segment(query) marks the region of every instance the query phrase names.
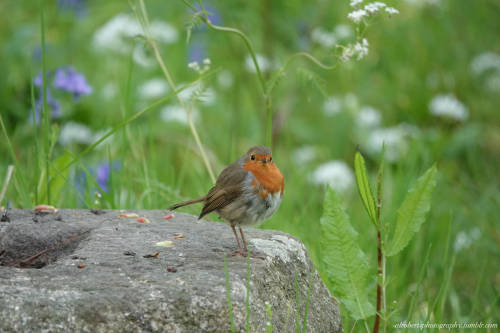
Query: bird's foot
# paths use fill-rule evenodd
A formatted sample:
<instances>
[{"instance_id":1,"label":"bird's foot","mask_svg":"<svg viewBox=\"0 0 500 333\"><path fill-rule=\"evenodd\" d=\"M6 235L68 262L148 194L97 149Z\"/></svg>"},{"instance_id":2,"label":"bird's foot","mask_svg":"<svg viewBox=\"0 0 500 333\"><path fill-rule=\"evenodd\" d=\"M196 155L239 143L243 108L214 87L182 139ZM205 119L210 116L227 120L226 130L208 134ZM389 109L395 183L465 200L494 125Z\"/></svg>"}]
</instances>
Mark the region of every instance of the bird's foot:
<instances>
[{"instance_id":1,"label":"bird's foot","mask_svg":"<svg viewBox=\"0 0 500 333\"><path fill-rule=\"evenodd\" d=\"M249 252L240 250L236 250L231 253L232 256L237 256L248 257L248 253ZM266 259L262 256L260 254L251 252L250 255L251 258L259 259L264 260Z\"/></svg>"}]
</instances>

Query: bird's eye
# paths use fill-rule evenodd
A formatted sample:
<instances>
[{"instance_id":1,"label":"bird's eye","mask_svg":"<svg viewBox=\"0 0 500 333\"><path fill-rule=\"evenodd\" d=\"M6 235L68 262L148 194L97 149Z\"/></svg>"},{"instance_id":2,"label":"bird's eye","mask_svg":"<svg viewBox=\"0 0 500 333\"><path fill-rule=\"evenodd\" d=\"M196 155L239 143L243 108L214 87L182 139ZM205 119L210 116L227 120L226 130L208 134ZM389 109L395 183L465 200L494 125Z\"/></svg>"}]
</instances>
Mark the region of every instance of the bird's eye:
<instances>
[{"instance_id":1,"label":"bird's eye","mask_svg":"<svg viewBox=\"0 0 500 333\"><path fill-rule=\"evenodd\" d=\"M272 157L269 157L269 161L272 161Z\"/></svg>"},{"instance_id":2,"label":"bird's eye","mask_svg":"<svg viewBox=\"0 0 500 333\"><path fill-rule=\"evenodd\" d=\"M251 160L255 160L255 155L251 155Z\"/></svg>"}]
</instances>

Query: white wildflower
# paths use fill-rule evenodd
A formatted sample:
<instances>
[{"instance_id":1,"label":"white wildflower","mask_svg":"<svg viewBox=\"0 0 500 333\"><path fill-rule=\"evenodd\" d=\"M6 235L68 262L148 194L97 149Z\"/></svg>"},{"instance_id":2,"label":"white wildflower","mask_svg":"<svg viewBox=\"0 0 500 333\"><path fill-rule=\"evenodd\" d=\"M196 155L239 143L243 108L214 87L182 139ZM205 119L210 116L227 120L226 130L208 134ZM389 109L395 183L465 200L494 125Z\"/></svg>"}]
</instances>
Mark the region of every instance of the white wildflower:
<instances>
[{"instance_id":1,"label":"white wildflower","mask_svg":"<svg viewBox=\"0 0 500 333\"><path fill-rule=\"evenodd\" d=\"M354 110L358 109L359 105L359 102L357 97L354 93L350 92L351 93L347 93L344 97L344 103L347 109L352 110Z\"/></svg>"},{"instance_id":2,"label":"white wildflower","mask_svg":"<svg viewBox=\"0 0 500 333\"><path fill-rule=\"evenodd\" d=\"M188 63L188 67L193 70L199 73L199 74L203 74L204 73L210 69L210 65L211 63L210 59L206 58L202 61L203 67L201 67L199 63L196 61L195 61Z\"/></svg>"},{"instance_id":3,"label":"white wildflower","mask_svg":"<svg viewBox=\"0 0 500 333\"><path fill-rule=\"evenodd\" d=\"M326 163L320 165L310 174L309 178L312 183L317 184L323 185L328 184L334 189L340 192L343 192L351 188L354 184L354 176L353 172L349 166L343 161L339 160L333 160Z\"/></svg>"},{"instance_id":4,"label":"white wildflower","mask_svg":"<svg viewBox=\"0 0 500 333\"><path fill-rule=\"evenodd\" d=\"M300 166L306 164L310 162L316 158L316 151L314 147L309 145L305 145L298 148L293 151L291 155L292 157L292 161L298 165Z\"/></svg>"},{"instance_id":5,"label":"white wildflower","mask_svg":"<svg viewBox=\"0 0 500 333\"><path fill-rule=\"evenodd\" d=\"M180 92L178 94L179 98L185 102L189 101L194 95L196 92L202 89L202 87L201 83L197 83L187 87ZM182 83L178 85L177 89L184 87L187 84Z\"/></svg>"},{"instance_id":6,"label":"white wildflower","mask_svg":"<svg viewBox=\"0 0 500 333\"><path fill-rule=\"evenodd\" d=\"M379 10L387 6L385 5L387 4L380 2L376 1L378 2L373 2L366 5L365 4L364 10L371 14L377 13Z\"/></svg>"},{"instance_id":7,"label":"white wildflower","mask_svg":"<svg viewBox=\"0 0 500 333\"><path fill-rule=\"evenodd\" d=\"M256 54L256 59L258 64L261 71L262 72L266 72L271 70L272 69L272 65L270 60L264 56L260 54ZM246 56L245 63L245 67L248 72L255 73L257 72L253 59L250 54Z\"/></svg>"},{"instance_id":8,"label":"white wildflower","mask_svg":"<svg viewBox=\"0 0 500 333\"><path fill-rule=\"evenodd\" d=\"M142 32L141 27L135 18L130 15L124 14L118 14L96 31L93 38L93 44L98 49L112 50L123 53L126 53L130 51L131 45L125 40L139 34Z\"/></svg>"},{"instance_id":9,"label":"white wildflower","mask_svg":"<svg viewBox=\"0 0 500 333\"><path fill-rule=\"evenodd\" d=\"M135 62L139 65L143 67L153 67L156 63L155 59L151 56L146 53L146 51L145 46L139 44L135 46L133 53L133 58Z\"/></svg>"},{"instance_id":10,"label":"white wildflower","mask_svg":"<svg viewBox=\"0 0 500 333\"><path fill-rule=\"evenodd\" d=\"M431 113L437 116L441 116L450 118L459 121L465 121L468 117L468 110L466 106L462 103L452 94L446 95L438 95L433 98L430 103L429 108Z\"/></svg>"},{"instance_id":11,"label":"white wildflower","mask_svg":"<svg viewBox=\"0 0 500 333\"><path fill-rule=\"evenodd\" d=\"M366 128L372 128L377 127L380 125L381 121L381 115L379 111L374 108L370 106L363 106L359 111L356 116L356 121L358 125L358 126Z\"/></svg>"},{"instance_id":12,"label":"white wildflower","mask_svg":"<svg viewBox=\"0 0 500 333\"><path fill-rule=\"evenodd\" d=\"M93 135L91 141L91 143L94 143L98 141L99 140L111 130L111 128L107 128L96 132ZM96 147L95 149L98 150L104 149L106 146L106 144L110 144L113 137L113 135L111 135L108 137L97 146Z\"/></svg>"},{"instance_id":13,"label":"white wildflower","mask_svg":"<svg viewBox=\"0 0 500 333\"><path fill-rule=\"evenodd\" d=\"M485 84L487 89L493 92L500 92L500 70L498 73L491 75L488 77Z\"/></svg>"},{"instance_id":14,"label":"white wildflower","mask_svg":"<svg viewBox=\"0 0 500 333\"><path fill-rule=\"evenodd\" d=\"M387 14L392 15L399 14L399 10L396 9L392 7L389 7L385 8L386 13L389 13Z\"/></svg>"},{"instance_id":15,"label":"white wildflower","mask_svg":"<svg viewBox=\"0 0 500 333\"><path fill-rule=\"evenodd\" d=\"M175 43L178 39L178 32L176 28L172 25L163 21L158 21L156 20L150 23L150 31L151 35L156 41L161 42L167 44Z\"/></svg>"},{"instance_id":16,"label":"white wildflower","mask_svg":"<svg viewBox=\"0 0 500 333\"><path fill-rule=\"evenodd\" d=\"M138 93L141 98L147 99L151 99L158 98L165 95L169 89L168 85L165 79L159 78L155 78L145 82L138 87Z\"/></svg>"},{"instance_id":17,"label":"white wildflower","mask_svg":"<svg viewBox=\"0 0 500 333\"><path fill-rule=\"evenodd\" d=\"M230 71L226 70L222 70L217 76L217 81L220 86L225 89L226 89L230 88L233 84L234 83L234 79L232 74Z\"/></svg>"},{"instance_id":18,"label":"white wildflower","mask_svg":"<svg viewBox=\"0 0 500 333\"><path fill-rule=\"evenodd\" d=\"M179 98L185 102L191 101L191 100L195 99L203 104L208 106L213 104L216 99L215 91L210 88L205 88L203 84L200 82L187 87L178 94ZM186 84L179 84L178 88L182 87Z\"/></svg>"},{"instance_id":19,"label":"white wildflower","mask_svg":"<svg viewBox=\"0 0 500 333\"><path fill-rule=\"evenodd\" d=\"M341 56L341 60L345 62L348 61L354 57L358 60L360 60L367 56L369 52L369 45L367 39L363 38L361 42L357 41L354 45L352 44L348 45L343 51L343 52Z\"/></svg>"},{"instance_id":20,"label":"white wildflower","mask_svg":"<svg viewBox=\"0 0 500 333\"><path fill-rule=\"evenodd\" d=\"M163 108L160 113L160 117L163 121L168 122L174 122L186 125L188 124L186 111L180 106L176 105L171 105ZM199 118L199 112L195 109L191 109L191 117L195 123Z\"/></svg>"},{"instance_id":21,"label":"white wildflower","mask_svg":"<svg viewBox=\"0 0 500 333\"><path fill-rule=\"evenodd\" d=\"M473 58L470 66L472 72L476 75L480 75L485 72L489 70L493 70L500 71L500 55L496 53L492 52L485 52Z\"/></svg>"},{"instance_id":22,"label":"white wildflower","mask_svg":"<svg viewBox=\"0 0 500 333\"><path fill-rule=\"evenodd\" d=\"M470 247L473 243L479 239L480 239L481 235L482 234L480 229L476 227L469 233L467 233L464 231L459 232L456 237L454 243L454 251L457 252L461 251L462 249L466 249Z\"/></svg>"},{"instance_id":23,"label":"white wildflower","mask_svg":"<svg viewBox=\"0 0 500 333\"><path fill-rule=\"evenodd\" d=\"M361 43L357 42L354 46L354 54L357 55L357 60L361 60L363 58L367 55L368 55L369 50L368 47L369 45L367 39L363 38L362 42Z\"/></svg>"},{"instance_id":24,"label":"white wildflower","mask_svg":"<svg viewBox=\"0 0 500 333\"><path fill-rule=\"evenodd\" d=\"M117 88L116 85L110 82L106 83L108 84L105 84L101 91L102 96L107 99L111 99L115 97L117 92Z\"/></svg>"},{"instance_id":25,"label":"white wildflower","mask_svg":"<svg viewBox=\"0 0 500 333\"><path fill-rule=\"evenodd\" d=\"M360 23L364 17L368 16L368 12L367 11L363 9L358 9L360 10L356 10L348 14L348 18L354 22L355 23Z\"/></svg>"},{"instance_id":26,"label":"white wildflower","mask_svg":"<svg viewBox=\"0 0 500 333\"><path fill-rule=\"evenodd\" d=\"M133 44L132 39L143 34L142 28L135 18L131 15L121 13L115 16L107 22L94 33L93 42L94 47L99 51L108 51L117 52L123 54L127 54L131 51ZM178 33L176 29L168 23L161 21L153 21L150 26L150 30L152 38L161 43L175 43L178 39ZM142 46L138 45L134 49L133 59L140 65L146 67L150 67L154 64L154 60L146 56Z\"/></svg>"},{"instance_id":27,"label":"white wildflower","mask_svg":"<svg viewBox=\"0 0 500 333\"><path fill-rule=\"evenodd\" d=\"M188 67L193 70L198 71L199 71L200 67L197 61L193 61L193 62L188 63Z\"/></svg>"},{"instance_id":28,"label":"white wildflower","mask_svg":"<svg viewBox=\"0 0 500 333\"><path fill-rule=\"evenodd\" d=\"M351 27L351 26L344 24L340 24L335 27L334 32L335 36L340 40L347 39L353 36L354 35L353 30Z\"/></svg>"},{"instance_id":29,"label":"white wildflower","mask_svg":"<svg viewBox=\"0 0 500 333\"><path fill-rule=\"evenodd\" d=\"M418 129L413 126L405 124L401 124L393 127L376 129L370 133L365 144L366 149L369 153L374 155L378 154L382 151L382 147L385 146L385 158L390 162L395 162L403 155L407 152L408 148L407 138L418 135Z\"/></svg>"},{"instance_id":30,"label":"white wildflower","mask_svg":"<svg viewBox=\"0 0 500 333\"><path fill-rule=\"evenodd\" d=\"M326 48L330 48L334 47L337 43L337 38L334 32L329 32L319 27L315 28L314 28L311 34L311 40L321 45Z\"/></svg>"},{"instance_id":31,"label":"white wildflower","mask_svg":"<svg viewBox=\"0 0 500 333\"><path fill-rule=\"evenodd\" d=\"M340 99L336 97L332 96L331 95L323 104L323 110L325 114L325 115L330 116L334 115L338 113L342 110L342 105Z\"/></svg>"},{"instance_id":32,"label":"white wildflower","mask_svg":"<svg viewBox=\"0 0 500 333\"><path fill-rule=\"evenodd\" d=\"M204 105L209 106L214 104L216 100L216 95L215 90L209 87L210 88L206 88L198 97L198 100Z\"/></svg>"},{"instance_id":33,"label":"white wildflower","mask_svg":"<svg viewBox=\"0 0 500 333\"><path fill-rule=\"evenodd\" d=\"M60 144L64 146L68 146L74 143L84 144L88 144L92 143L93 135L91 129L85 125L78 123L69 121L71 122L66 123L61 127L59 139Z\"/></svg>"},{"instance_id":34,"label":"white wildflower","mask_svg":"<svg viewBox=\"0 0 500 333\"><path fill-rule=\"evenodd\" d=\"M363 2L363 0L351 0L350 2L350 6L353 7L355 7Z\"/></svg>"}]
</instances>

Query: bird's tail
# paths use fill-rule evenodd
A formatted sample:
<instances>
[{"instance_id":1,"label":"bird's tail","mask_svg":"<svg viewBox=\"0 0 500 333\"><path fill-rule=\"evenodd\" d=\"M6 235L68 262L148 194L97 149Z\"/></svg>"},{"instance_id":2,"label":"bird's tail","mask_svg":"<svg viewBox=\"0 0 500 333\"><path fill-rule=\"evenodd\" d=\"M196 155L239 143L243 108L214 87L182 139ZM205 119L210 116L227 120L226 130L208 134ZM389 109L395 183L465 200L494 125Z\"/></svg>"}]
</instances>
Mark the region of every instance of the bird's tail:
<instances>
[{"instance_id":1,"label":"bird's tail","mask_svg":"<svg viewBox=\"0 0 500 333\"><path fill-rule=\"evenodd\" d=\"M168 208L168 210L174 210L178 208L196 203L201 202L203 202L206 198L206 196L202 197L199 198L195 199L194 199L176 204Z\"/></svg>"}]
</instances>

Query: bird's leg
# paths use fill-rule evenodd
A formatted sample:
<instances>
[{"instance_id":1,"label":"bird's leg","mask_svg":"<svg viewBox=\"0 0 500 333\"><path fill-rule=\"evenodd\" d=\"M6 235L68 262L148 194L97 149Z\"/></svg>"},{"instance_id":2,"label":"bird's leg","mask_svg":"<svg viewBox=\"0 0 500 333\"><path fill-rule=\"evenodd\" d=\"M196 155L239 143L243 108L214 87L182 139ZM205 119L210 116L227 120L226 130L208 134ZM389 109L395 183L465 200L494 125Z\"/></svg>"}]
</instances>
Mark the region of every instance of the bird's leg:
<instances>
[{"instance_id":1,"label":"bird's leg","mask_svg":"<svg viewBox=\"0 0 500 333\"><path fill-rule=\"evenodd\" d=\"M247 257L248 253L246 241L242 230L240 226L239 228L240 232L243 243L244 249L244 257ZM256 258L264 260L265 258L261 256L256 253L251 253L251 257L254 258Z\"/></svg>"},{"instance_id":2,"label":"bird's leg","mask_svg":"<svg viewBox=\"0 0 500 333\"><path fill-rule=\"evenodd\" d=\"M245 257L247 253L248 252L247 247L246 241L242 230L240 226L239 229L241 236L243 244L244 251Z\"/></svg>"},{"instance_id":3,"label":"bird's leg","mask_svg":"<svg viewBox=\"0 0 500 333\"><path fill-rule=\"evenodd\" d=\"M239 238L238 237L236 230L234 225L231 225L232 230L235 236L239 249L238 251L234 251L232 254L233 256L238 255L242 255L243 257L243 254ZM245 252L246 254L246 251Z\"/></svg>"}]
</instances>

